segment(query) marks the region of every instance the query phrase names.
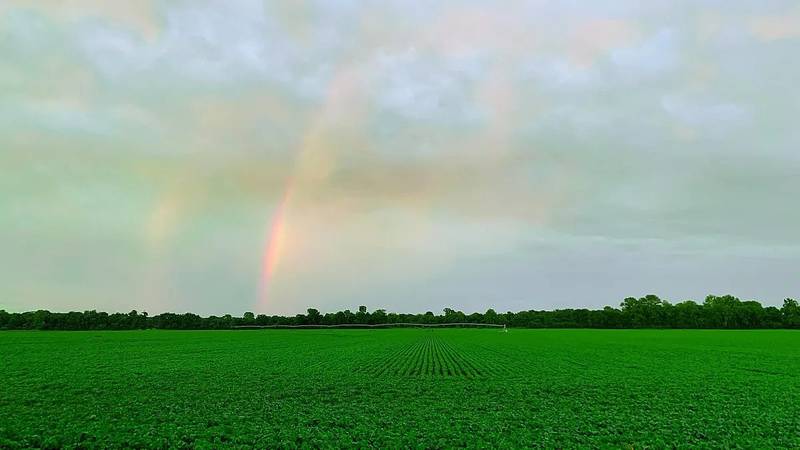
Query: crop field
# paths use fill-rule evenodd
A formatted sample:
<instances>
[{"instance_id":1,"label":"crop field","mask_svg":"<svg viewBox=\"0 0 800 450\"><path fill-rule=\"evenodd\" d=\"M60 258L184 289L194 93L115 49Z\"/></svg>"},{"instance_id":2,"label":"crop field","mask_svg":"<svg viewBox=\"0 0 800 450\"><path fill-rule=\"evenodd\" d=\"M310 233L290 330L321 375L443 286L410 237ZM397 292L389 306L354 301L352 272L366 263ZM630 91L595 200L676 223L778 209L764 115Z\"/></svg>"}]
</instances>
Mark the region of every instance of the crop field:
<instances>
[{"instance_id":1,"label":"crop field","mask_svg":"<svg viewBox=\"0 0 800 450\"><path fill-rule=\"evenodd\" d=\"M507 334L494 329L396 329L392 330L300 330L72 332L0 332L0 448L29 447L313 447L318 446L439 447L463 446L544 447L800 447L800 331L630 330L511 330Z\"/></svg>"}]
</instances>

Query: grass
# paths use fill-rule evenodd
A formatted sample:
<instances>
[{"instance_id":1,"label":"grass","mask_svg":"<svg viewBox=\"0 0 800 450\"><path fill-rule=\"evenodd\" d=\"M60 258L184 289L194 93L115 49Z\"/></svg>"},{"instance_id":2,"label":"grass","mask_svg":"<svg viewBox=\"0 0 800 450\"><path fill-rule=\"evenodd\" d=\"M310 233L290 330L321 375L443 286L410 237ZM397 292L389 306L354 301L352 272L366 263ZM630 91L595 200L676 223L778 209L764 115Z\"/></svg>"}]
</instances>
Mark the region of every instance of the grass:
<instances>
[{"instance_id":1,"label":"grass","mask_svg":"<svg viewBox=\"0 0 800 450\"><path fill-rule=\"evenodd\" d=\"M79 332L0 332L0 448L49 446L118 447L218 447L371 446L390 447L511 446L576 447L580 446L647 447L800 447L800 333L791 331L627 330L474 330L452 329L406 330L302 330Z\"/></svg>"}]
</instances>

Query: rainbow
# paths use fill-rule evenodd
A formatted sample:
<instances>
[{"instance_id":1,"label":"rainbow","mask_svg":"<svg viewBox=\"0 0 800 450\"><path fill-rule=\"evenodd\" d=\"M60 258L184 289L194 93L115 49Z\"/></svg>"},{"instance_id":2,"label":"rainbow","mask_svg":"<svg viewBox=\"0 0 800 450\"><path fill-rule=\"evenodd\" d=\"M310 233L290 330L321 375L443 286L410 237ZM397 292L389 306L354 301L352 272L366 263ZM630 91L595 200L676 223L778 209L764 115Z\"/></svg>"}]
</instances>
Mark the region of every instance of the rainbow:
<instances>
[{"instance_id":1,"label":"rainbow","mask_svg":"<svg viewBox=\"0 0 800 450\"><path fill-rule=\"evenodd\" d=\"M259 299L255 309L261 311L269 309L270 303L274 301L274 280L282 258L287 250L287 240L289 239L288 212L291 206L297 202L304 192L309 193L316 187L323 185L332 171L336 161L336 146L331 146L326 138L329 131L337 129L337 121L343 117L350 119L363 116L358 99L362 96L356 68L347 68L339 71L328 86L326 95L318 111L311 119L298 150L282 196L267 224L263 249Z\"/></svg>"},{"instance_id":2,"label":"rainbow","mask_svg":"<svg viewBox=\"0 0 800 450\"><path fill-rule=\"evenodd\" d=\"M276 208L270 223L264 244L264 248L262 262L260 297L259 304L264 305L267 303L270 285L281 257L282 251L285 245L286 233L285 234L286 213L292 191L293 184L289 181L283 195Z\"/></svg>"}]
</instances>

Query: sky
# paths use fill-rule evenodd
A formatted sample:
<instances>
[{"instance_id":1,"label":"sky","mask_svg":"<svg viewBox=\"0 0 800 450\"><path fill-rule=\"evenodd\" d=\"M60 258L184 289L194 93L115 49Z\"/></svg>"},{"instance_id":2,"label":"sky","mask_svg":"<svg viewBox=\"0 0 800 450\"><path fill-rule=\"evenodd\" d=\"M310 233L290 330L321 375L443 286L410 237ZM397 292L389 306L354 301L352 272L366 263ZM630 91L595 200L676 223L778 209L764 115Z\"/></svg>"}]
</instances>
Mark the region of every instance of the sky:
<instances>
[{"instance_id":1,"label":"sky","mask_svg":"<svg viewBox=\"0 0 800 450\"><path fill-rule=\"evenodd\" d=\"M244 0L205 1L5 0L0 3L0 310L93 310L118 311L296 314L310 307L331 311L364 305L398 312L518 310L617 305L625 297L655 293L674 302L728 293L774 306L800 294L800 86L800 4L795 0L454 1Z\"/></svg>"}]
</instances>

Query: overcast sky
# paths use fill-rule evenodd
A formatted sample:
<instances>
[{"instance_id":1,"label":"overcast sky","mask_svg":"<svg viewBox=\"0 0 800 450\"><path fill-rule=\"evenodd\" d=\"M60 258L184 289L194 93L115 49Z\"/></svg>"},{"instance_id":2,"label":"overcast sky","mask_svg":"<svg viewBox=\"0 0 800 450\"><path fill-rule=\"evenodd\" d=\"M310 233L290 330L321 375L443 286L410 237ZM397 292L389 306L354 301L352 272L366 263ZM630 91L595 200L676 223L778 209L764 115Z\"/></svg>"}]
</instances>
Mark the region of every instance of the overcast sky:
<instances>
[{"instance_id":1,"label":"overcast sky","mask_svg":"<svg viewBox=\"0 0 800 450\"><path fill-rule=\"evenodd\" d=\"M673 301L727 293L773 305L800 294L800 4L796 0L506 1L207 1L5 0L0 3L0 309L193 311L201 314L296 313L313 306L325 311L361 306L407 312L440 311L444 307L472 311L617 306L623 297L654 293Z\"/></svg>"}]
</instances>

